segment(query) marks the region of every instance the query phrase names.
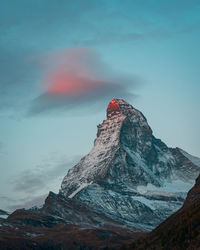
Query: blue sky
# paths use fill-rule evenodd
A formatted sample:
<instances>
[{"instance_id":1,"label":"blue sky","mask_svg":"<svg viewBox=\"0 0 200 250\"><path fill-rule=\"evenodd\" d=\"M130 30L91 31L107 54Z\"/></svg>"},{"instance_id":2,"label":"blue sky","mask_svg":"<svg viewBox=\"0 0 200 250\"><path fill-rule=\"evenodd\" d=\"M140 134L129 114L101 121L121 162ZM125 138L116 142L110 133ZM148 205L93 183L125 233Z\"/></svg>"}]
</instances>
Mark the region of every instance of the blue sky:
<instances>
[{"instance_id":1,"label":"blue sky","mask_svg":"<svg viewBox=\"0 0 200 250\"><path fill-rule=\"evenodd\" d=\"M67 172L84 154L88 153L92 146L96 135L96 125L102 122L105 117L105 111L109 101L114 97L123 98L143 112L154 132L155 136L161 139L170 147L179 147L196 156L200 156L200 140L199 136L200 118L199 114L200 72L199 48L200 40L200 1L170 1L137 0L125 1L53 1L49 0L23 1L2 0L0 11L0 126L1 133L0 140L1 174L0 179L0 208L11 209L22 206L29 206L41 201L50 190L58 192L61 180ZM68 77L69 73L65 68L70 68L70 74L79 74L80 70L84 74L75 79L75 82L84 79L84 84L80 86L78 93L71 92L61 97L51 93L52 88L48 84L49 79L53 80L58 71ZM90 90L84 90L85 83ZM96 87L92 89L94 82Z\"/></svg>"}]
</instances>

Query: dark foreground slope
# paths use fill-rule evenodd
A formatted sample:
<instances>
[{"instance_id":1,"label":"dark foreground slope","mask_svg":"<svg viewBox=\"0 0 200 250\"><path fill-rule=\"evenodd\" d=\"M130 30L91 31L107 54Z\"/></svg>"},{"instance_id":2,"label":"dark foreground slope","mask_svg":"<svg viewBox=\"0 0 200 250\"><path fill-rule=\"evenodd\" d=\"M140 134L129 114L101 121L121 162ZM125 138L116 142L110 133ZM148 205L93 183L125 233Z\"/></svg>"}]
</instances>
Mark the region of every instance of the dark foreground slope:
<instances>
[{"instance_id":1,"label":"dark foreground slope","mask_svg":"<svg viewBox=\"0 0 200 250\"><path fill-rule=\"evenodd\" d=\"M154 230L145 237L137 241L131 245L132 246L126 249L167 249L171 250L175 249L177 250L181 250L185 249L192 250L200 249L200 174L196 181L195 185L189 192L182 208L180 209L162 223Z\"/></svg>"},{"instance_id":2,"label":"dark foreground slope","mask_svg":"<svg viewBox=\"0 0 200 250\"><path fill-rule=\"evenodd\" d=\"M30 250L32 249L37 250L49 249L60 250L75 250L80 249L84 250L95 249L106 249L108 246L110 250L119 248L121 244L130 244L135 239L136 239L145 233L140 232L138 233L122 228L121 225L102 214L95 212L86 207L81 203L50 192L50 193L45 202L45 205L40 209L35 208L27 210L23 209L17 210L6 219L0 226L0 250L6 250L10 249L23 250L21 249ZM89 227L93 223L93 228ZM103 224L105 228L101 228Z\"/></svg>"},{"instance_id":3,"label":"dark foreground slope","mask_svg":"<svg viewBox=\"0 0 200 250\"><path fill-rule=\"evenodd\" d=\"M1 231L0 238L0 249L3 250L43 250L89 250L112 249L118 249L122 245L127 244L131 244L133 239L137 239L144 235L141 233L134 233L129 231L125 231L119 228L115 228L107 230L103 229L84 229L80 230L78 227L74 227L65 225L58 225L53 228L41 228L23 227L19 227L18 232L16 232L16 228L14 229L7 228L7 232L5 232L6 227L2 233ZM36 235L34 230L37 229L41 234ZM30 233L24 233L28 231Z\"/></svg>"}]
</instances>

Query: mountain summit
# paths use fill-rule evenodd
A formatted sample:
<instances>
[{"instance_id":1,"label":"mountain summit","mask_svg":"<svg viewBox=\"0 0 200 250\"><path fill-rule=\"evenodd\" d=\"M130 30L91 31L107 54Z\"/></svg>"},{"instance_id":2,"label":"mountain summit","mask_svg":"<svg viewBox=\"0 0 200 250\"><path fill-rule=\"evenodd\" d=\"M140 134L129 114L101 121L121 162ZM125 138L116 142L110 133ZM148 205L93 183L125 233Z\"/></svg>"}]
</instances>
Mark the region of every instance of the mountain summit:
<instances>
[{"instance_id":1,"label":"mountain summit","mask_svg":"<svg viewBox=\"0 0 200 250\"><path fill-rule=\"evenodd\" d=\"M132 178L131 169L122 158L126 158L127 151L130 147L139 152L145 151L149 144L151 144L152 131L148 125L145 117L138 110L134 109L131 105L120 99L113 99L109 104L107 110L107 120L104 120L102 124L98 125L97 139L95 139L94 146L90 153L83 158L75 167L70 170L64 179L61 186L61 192L70 198L75 197L73 196L90 184L108 180L110 184L115 182L119 183L123 177ZM115 160L119 158L120 156L122 161L120 165L115 166ZM122 169L124 173L119 173ZM117 174L123 174L120 176Z\"/></svg>"},{"instance_id":2,"label":"mountain summit","mask_svg":"<svg viewBox=\"0 0 200 250\"><path fill-rule=\"evenodd\" d=\"M130 116L131 112L133 115L133 112L138 113L139 113L139 111L133 108L134 107L123 100L122 99L118 99L114 98L109 104L107 108L107 117L108 119L112 117L113 116L120 114L128 115L128 112Z\"/></svg>"},{"instance_id":3,"label":"mountain summit","mask_svg":"<svg viewBox=\"0 0 200 250\"><path fill-rule=\"evenodd\" d=\"M82 158L78 164L69 170L62 183L61 187L60 194L67 198L76 200L81 202L91 209L127 226L140 230L149 230L153 228L179 208L182 205L188 191L193 185L196 178L200 171L200 167L194 164L177 148L173 149L168 147L161 140L154 137L145 117L142 113L123 100L114 98L109 104L107 108L107 119L102 122L98 127L97 138L95 139L94 146L89 154Z\"/></svg>"}]
</instances>

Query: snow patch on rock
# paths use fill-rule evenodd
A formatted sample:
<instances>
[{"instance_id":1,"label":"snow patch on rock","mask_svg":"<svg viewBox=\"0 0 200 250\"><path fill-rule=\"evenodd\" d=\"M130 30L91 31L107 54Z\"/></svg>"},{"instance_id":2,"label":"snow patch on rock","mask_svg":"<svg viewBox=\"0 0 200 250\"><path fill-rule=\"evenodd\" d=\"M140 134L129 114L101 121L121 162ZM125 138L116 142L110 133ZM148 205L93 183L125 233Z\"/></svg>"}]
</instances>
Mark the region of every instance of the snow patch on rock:
<instances>
[{"instance_id":1,"label":"snow patch on rock","mask_svg":"<svg viewBox=\"0 0 200 250\"><path fill-rule=\"evenodd\" d=\"M92 182L88 183L85 183L81 184L79 188L72 193L72 194L68 196L68 198L72 198L83 189L88 186L92 184Z\"/></svg>"}]
</instances>

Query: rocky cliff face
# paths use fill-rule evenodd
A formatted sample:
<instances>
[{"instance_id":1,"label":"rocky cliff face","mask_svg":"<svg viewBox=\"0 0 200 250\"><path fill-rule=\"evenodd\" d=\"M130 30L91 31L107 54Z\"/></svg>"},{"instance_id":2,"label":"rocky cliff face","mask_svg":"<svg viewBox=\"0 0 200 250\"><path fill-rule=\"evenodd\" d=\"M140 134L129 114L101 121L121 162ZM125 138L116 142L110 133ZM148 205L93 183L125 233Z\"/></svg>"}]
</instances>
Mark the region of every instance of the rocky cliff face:
<instances>
[{"instance_id":1,"label":"rocky cliff face","mask_svg":"<svg viewBox=\"0 0 200 250\"><path fill-rule=\"evenodd\" d=\"M110 218L128 227L137 228L137 230L149 230L153 228L179 208L181 207L188 191L194 183L194 181L200 171L200 167L196 165L178 148L174 149L169 148L160 140L154 137L146 119L143 114L121 99L113 99L109 104L107 110L107 118L103 123L98 126L97 138L95 139L94 146L90 153L80 160L81 161L68 172L62 183L60 192L64 197L80 201L89 208Z\"/></svg>"}]
</instances>

